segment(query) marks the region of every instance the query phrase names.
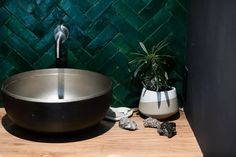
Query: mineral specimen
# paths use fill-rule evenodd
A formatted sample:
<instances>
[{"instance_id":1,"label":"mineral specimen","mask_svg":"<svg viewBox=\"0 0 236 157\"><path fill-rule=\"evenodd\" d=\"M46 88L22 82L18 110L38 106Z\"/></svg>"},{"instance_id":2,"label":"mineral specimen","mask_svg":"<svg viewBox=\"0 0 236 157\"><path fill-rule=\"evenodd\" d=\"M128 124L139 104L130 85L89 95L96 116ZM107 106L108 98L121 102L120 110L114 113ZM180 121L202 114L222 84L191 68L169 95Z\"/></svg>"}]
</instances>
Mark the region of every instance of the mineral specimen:
<instances>
[{"instance_id":1,"label":"mineral specimen","mask_svg":"<svg viewBox=\"0 0 236 157\"><path fill-rule=\"evenodd\" d=\"M133 131L138 129L137 124L133 121L132 121L128 118L126 117L124 117L120 119L119 123L119 127L124 129Z\"/></svg>"},{"instance_id":2,"label":"mineral specimen","mask_svg":"<svg viewBox=\"0 0 236 157\"><path fill-rule=\"evenodd\" d=\"M162 124L161 122L160 128L157 128L158 133L161 135L167 136L169 138L174 137L172 136L176 135L176 124L173 122L163 122Z\"/></svg>"},{"instance_id":3,"label":"mineral specimen","mask_svg":"<svg viewBox=\"0 0 236 157\"><path fill-rule=\"evenodd\" d=\"M143 123L144 127L158 128L160 128L161 123L159 123L161 122L156 119L150 117L144 120L143 121L144 125Z\"/></svg>"}]
</instances>

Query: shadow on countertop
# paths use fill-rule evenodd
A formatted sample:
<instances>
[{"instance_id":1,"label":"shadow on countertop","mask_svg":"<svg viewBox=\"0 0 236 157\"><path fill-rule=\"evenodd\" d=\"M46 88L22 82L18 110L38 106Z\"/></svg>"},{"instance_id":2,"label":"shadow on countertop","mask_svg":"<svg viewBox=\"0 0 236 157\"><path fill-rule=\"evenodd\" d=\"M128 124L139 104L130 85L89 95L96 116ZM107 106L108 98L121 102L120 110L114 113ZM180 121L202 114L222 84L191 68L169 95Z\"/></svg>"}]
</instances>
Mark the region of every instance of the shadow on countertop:
<instances>
[{"instance_id":1,"label":"shadow on countertop","mask_svg":"<svg viewBox=\"0 0 236 157\"><path fill-rule=\"evenodd\" d=\"M163 122L166 121L174 121L180 118L180 112L177 112L177 113L167 118L159 120L159 121ZM148 118L148 117L140 113L137 114L140 115L141 118L144 119Z\"/></svg>"},{"instance_id":2,"label":"shadow on countertop","mask_svg":"<svg viewBox=\"0 0 236 157\"><path fill-rule=\"evenodd\" d=\"M115 122L103 120L98 124L94 126L84 130L74 132L64 133L50 133L52 134L44 133L38 133L30 131L20 127L13 123L7 115L5 115L2 119L2 124L6 131L14 136L27 140L38 142L53 143L60 143L75 142L90 139L101 135L108 131L114 126Z\"/></svg>"}]
</instances>

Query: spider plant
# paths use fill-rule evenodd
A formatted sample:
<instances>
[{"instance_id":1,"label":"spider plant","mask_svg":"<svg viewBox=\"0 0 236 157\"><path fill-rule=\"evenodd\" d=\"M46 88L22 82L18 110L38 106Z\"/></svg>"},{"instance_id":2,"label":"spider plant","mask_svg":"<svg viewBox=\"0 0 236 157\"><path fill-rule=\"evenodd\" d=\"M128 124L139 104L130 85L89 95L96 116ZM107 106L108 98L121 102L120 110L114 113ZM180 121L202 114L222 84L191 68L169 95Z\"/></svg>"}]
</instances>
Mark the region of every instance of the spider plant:
<instances>
[{"instance_id":1,"label":"spider plant","mask_svg":"<svg viewBox=\"0 0 236 157\"><path fill-rule=\"evenodd\" d=\"M172 56L168 55L161 54L165 49L168 45L168 44L167 40L162 40L152 47L152 48L149 52L145 45L141 42L139 42L141 49L142 47L142 52L134 52L135 57L130 63L134 65L136 68L134 72L134 77L139 79L142 83L145 88L149 90L156 91L162 91L169 90L171 86L168 86L168 76L167 72L170 66L170 63L173 58Z\"/></svg>"}]
</instances>

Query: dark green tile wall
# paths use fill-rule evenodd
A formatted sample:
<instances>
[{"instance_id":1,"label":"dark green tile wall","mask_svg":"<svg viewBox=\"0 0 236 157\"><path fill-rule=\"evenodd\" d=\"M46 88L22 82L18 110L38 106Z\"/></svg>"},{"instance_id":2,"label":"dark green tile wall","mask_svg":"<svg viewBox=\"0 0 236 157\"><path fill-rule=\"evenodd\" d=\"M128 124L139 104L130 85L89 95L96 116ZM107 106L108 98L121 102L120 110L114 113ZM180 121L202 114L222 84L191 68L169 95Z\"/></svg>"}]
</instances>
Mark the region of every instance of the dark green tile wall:
<instances>
[{"instance_id":1,"label":"dark green tile wall","mask_svg":"<svg viewBox=\"0 0 236 157\"><path fill-rule=\"evenodd\" d=\"M70 30L70 37L67 42L68 48L68 67L72 68L87 69L105 74L113 81L113 106L135 106L139 97L140 90L132 76L132 70L128 64L132 57L131 52L139 49L138 41L144 41L148 47L158 42L158 41L171 34L170 39L171 42L170 47L171 51L176 57L177 64L176 68L178 73L175 75L183 75L183 66L185 61L186 35L186 0L22 0L18 1L12 0L3 0L0 4L0 85L8 77L16 73L36 69L55 67L54 47L53 30L58 24L63 22ZM182 93L182 82L181 80L176 83L179 93Z\"/></svg>"}]
</instances>

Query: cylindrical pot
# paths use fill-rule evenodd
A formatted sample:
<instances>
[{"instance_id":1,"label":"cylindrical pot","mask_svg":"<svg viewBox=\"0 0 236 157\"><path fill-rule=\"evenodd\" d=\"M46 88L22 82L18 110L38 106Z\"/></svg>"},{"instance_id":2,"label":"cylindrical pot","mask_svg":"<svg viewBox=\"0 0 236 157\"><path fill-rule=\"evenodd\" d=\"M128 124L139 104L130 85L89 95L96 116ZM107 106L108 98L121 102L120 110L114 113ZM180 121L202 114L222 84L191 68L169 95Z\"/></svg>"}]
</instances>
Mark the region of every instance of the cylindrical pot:
<instances>
[{"instance_id":1,"label":"cylindrical pot","mask_svg":"<svg viewBox=\"0 0 236 157\"><path fill-rule=\"evenodd\" d=\"M145 88L143 88L140 99L139 106L139 110L143 115L154 118L161 119L167 118L173 115L178 112L178 104L176 90L173 86L171 89L167 91L163 91L159 92L148 90Z\"/></svg>"}]
</instances>

